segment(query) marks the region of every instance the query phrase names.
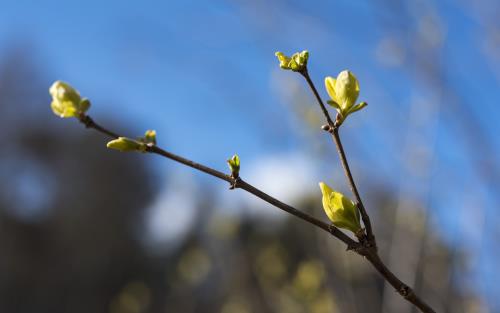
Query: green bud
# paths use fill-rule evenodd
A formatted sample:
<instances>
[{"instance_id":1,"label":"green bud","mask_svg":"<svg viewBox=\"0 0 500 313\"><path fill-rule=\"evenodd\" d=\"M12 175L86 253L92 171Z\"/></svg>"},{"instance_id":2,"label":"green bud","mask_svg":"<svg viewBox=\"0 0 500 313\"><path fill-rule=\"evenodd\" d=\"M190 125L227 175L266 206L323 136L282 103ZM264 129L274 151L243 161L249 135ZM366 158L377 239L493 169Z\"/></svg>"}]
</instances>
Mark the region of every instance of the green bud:
<instances>
[{"instance_id":1,"label":"green bud","mask_svg":"<svg viewBox=\"0 0 500 313\"><path fill-rule=\"evenodd\" d=\"M228 165L231 172L231 175L235 178L237 178L239 176L240 164L240 160L238 155L236 153L232 158L227 160Z\"/></svg>"},{"instance_id":2,"label":"green bud","mask_svg":"<svg viewBox=\"0 0 500 313\"><path fill-rule=\"evenodd\" d=\"M323 207L327 216L336 227L347 229L356 234L361 230L360 219L360 215L357 207L354 202L340 193L332 189L324 183L320 181L319 185L323 195L322 199Z\"/></svg>"},{"instance_id":3,"label":"green bud","mask_svg":"<svg viewBox=\"0 0 500 313\"><path fill-rule=\"evenodd\" d=\"M77 117L81 113L85 113L89 109L90 105L90 101L85 98L81 99L79 92L67 83L61 81L57 81L52 84L49 91L52 97L51 107L54 113L59 116L64 118L73 117Z\"/></svg>"},{"instance_id":4,"label":"green bud","mask_svg":"<svg viewBox=\"0 0 500 313\"><path fill-rule=\"evenodd\" d=\"M290 57L289 57L285 55L281 52L276 52L275 54L278 59L280 63L280 66L282 69L296 71L294 72L299 72L305 70L307 66L307 62L308 60L309 54L307 50L303 50L305 51L295 53Z\"/></svg>"},{"instance_id":5,"label":"green bud","mask_svg":"<svg viewBox=\"0 0 500 313\"><path fill-rule=\"evenodd\" d=\"M137 141L136 140L125 137L120 137L116 139L108 142L107 144L107 148L118 150L122 152L135 151L145 152L147 147L145 143Z\"/></svg>"},{"instance_id":6,"label":"green bud","mask_svg":"<svg viewBox=\"0 0 500 313\"><path fill-rule=\"evenodd\" d=\"M337 78L329 77L325 77L325 86L330 98L327 102L337 110L341 116L342 121L350 114L363 108L367 105L366 102L362 102L356 105L355 104L359 94L359 82L353 73L347 70L344 70L338 74Z\"/></svg>"},{"instance_id":7,"label":"green bud","mask_svg":"<svg viewBox=\"0 0 500 313\"><path fill-rule=\"evenodd\" d=\"M141 142L143 142L147 144L151 144L156 145L156 131L154 130L147 130L143 138L141 138Z\"/></svg>"}]
</instances>

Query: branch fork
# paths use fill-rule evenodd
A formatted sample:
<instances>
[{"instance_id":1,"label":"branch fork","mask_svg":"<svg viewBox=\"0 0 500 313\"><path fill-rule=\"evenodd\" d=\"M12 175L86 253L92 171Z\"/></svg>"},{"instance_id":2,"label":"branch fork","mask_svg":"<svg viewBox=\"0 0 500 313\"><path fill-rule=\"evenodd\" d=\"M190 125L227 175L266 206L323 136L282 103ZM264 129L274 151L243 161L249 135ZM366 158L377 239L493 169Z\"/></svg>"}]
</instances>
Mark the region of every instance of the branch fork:
<instances>
[{"instance_id":1,"label":"branch fork","mask_svg":"<svg viewBox=\"0 0 500 313\"><path fill-rule=\"evenodd\" d=\"M416 295L412 289L400 280L387 268L378 255L378 250L369 215L366 211L353 177L346 156L340 137L339 132L340 126L344 119L339 112L336 116L335 122L331 119L330 115L308 73L307 68L304 68L300 73L305 79L313 93L323 113L327 123L320 128L331 134L332 138L334 142L346 177L351 191L355 197L357 207L361 216L365 228L355 234L358 240L354 245L348 245L347 250L353 250L358 254L362 256L369 261L384 278L387 282L391 284L402 297L417 307L423 312L428 313L436 312L426 303Z\"/></svg>"}]
</instances>

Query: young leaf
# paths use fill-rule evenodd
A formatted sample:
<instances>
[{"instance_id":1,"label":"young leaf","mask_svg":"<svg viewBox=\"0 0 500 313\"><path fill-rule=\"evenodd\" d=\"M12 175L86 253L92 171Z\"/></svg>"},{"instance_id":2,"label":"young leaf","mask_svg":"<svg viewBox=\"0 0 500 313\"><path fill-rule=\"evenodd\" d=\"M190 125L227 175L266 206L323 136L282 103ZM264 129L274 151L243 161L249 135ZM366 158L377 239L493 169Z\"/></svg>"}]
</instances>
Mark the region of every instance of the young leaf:
<instances>
[{"instance_id":1,"label":"young leaf","mask_svg":"<svg viewBox=\"0 0 500 313\"><path fill-rule=\"evenodd\" d=\"M332 189L324 183L320 181L319 185L322 192L322 201L325 212L328 217L336 227L347 229L351 231L355 234L361 230L360 219L358 208L353 202L353 201L346 197L342 194Z\"/></svg>"},{"instance_id":2,"label":"young leaf","mask_svg":"<svg viewBox=\"0 0 500 313\"><path fill-rule=\"evenodd\" d=\"M227 160L228 165L231 172L231 175L235 178L237 178L239 176L240 164L240 160L238 155L236 153L232 158Z\"/></svg>"},{"instance_id":3,"label":"young leaf","mask_svg":"<svg viewBox=\"0 0 500 313\"><path fill-rule=\"evenodd\" d=\"M147 146L143 143L126 137L120 137L116 139L108 142L107 145L108 148L118 150L122 152L136 151L145 152Z\"/></svg>"}]
</instances>

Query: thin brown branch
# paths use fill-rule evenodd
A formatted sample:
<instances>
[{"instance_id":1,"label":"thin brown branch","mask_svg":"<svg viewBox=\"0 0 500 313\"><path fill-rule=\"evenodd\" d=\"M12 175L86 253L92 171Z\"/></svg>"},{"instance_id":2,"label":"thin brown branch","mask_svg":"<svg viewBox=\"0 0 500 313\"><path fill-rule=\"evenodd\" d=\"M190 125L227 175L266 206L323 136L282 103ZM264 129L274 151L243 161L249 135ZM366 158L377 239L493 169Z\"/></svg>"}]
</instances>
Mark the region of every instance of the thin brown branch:
<instances>
[{"instance_id":1,"label":"thin brown branch","mask_svg":"<svg viewBox=\"0 0 500 313\"><path fill-rule=\"evenodd\" d=\"M106 129L94 122L92 118L90 116L83 114L82 113L79 117L79 121L83 124L84 124L86 128L92 128L106 135L115 139L121 136L111 131Z\"/></svg>"},{"instance_id":2,"label":"thin brown branch","mask_svg":"<svg viewBox=\"0 0 500 313\"><path fill-rule=\"evenodd\" d=\"M337 228L330 224L328 224L315 218L308 214L298 210L270 196L258 189L242 180L236 181L236 187L243 189L267 202L281 209L306 221L330 233L338 239L345 243L349 250L356 250L360 248L360 244L355 241L341 231Z\"/></svg>"},{"instance_id":3,"label":"thin brown branch","mask_svg":"<svg viewBox=\"0 0 500 313\"><path fill-rule=\"evenodd\" d=\"M395 276L385 265L381 260L377 252L365 256L366 258L385 279L388 283L389 282L402 297L414 305L418 308L423 312L428 313L436 313L433 309L419 297L415 293L412 288L408 286Z\"/></svg>"},{"instance_id":4,"label":"thin brown branch","mask_svg":"<svg viewBox=\"0 0 500 313\"><path fill-rule=\"evenodd\" d=\"M232 187L242 189L248 192L270 204L305 221L329 233L346 244L348 250L352 250L365 257L390 284L407 300L412 303L424 313L435 313L432 309L415 294L412 289L399 280L384 264L380 259L375 248L376 247L367 247L355 241L334 226L326 223L308 214L278 200L239 178L235 178L224 173L169 152L154 145L147 148L146 152L157 154L185 165L230 183ZM90 116L82 114L79 119L86 127L94 129L112 138L118 138L120 135L103 127L95 122Z\"/></svg>"},{"instance_id":5,"label":"thin brown branch","mask_svg":"<svg viewBox=\"0 0 500 313\"><path fill-rule=\"evenodd\" d=\"M306 80L316 98L327 121L328 125L332 128L334 127L334 123L330 116L330 115L319 94L314 84L309 75L307 68L304 69L304 70L299 73L306 79Z\"/></svg>"},{"instance_id":6,"label":"thin brown branch","mask_svg":"<svg viewBox=\"0 0 500 313\"><path fill-rule=\"evenodd\" d=\"M368 241L375 245L375 239L373 233L370 219L367 213L363 204L350 170L345 154L338 132L338 127L332 120L329 113L320 96L306 68L304 71L300 72L307 82L318 102L325 117L329 127L326 129L332 134L332 138L333 138L336 145L344 172L348 180L349 185L352 192L355 197L363 222L366 228L367 233Z\"/></svg>"},{"instance_id":7,"label":"thin brown branch","mask_svg":"<svg viewBox=\"0 0 500 313\"><path fill-rule=\"evenodd\" d=\"M195 162L167 151L157 146L148 146L146 151L152 153L159 155L200 171L227 182L234 188L239 188L244 190L282 210L291 214L315 226L320 228L329 233L346 244L348 250L353 250L357 252L360 248L360 244L351 238L334 226L326 223L308 214L278 200L239 178L235 178L231 176L201 164ZM88 128L92 128L112 138L117 138L121 136L103 127L95 122L89 115L83 115L78 119Z\"/></svg>"},{"instance_id":8,"label":"thin brown branch","mask_svg":"<svg viewBox=\"0 0 500 313\"><path fill-rule=\"evenodd\" d=\"M355 197L362 219L367 231L368 241L375 245L375 240L370 219L367 213L359 193L351 172L345 153L339 134L339 127L334 127L331 131L341 162L342 166L344 170L344 173L347 178L350 188Z\"/></svg>"}]
</instances>

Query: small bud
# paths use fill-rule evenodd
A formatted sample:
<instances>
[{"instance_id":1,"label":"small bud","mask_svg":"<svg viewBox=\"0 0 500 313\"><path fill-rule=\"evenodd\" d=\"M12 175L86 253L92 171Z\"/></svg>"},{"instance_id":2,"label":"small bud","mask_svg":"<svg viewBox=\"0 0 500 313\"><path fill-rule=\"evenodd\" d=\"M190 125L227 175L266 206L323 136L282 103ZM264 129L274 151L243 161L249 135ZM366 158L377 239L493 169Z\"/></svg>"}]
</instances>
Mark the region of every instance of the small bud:
<instances>
[{"instance_id":1,"label":"small bud","mask_svg":"<svg viewBox=\"0 0 500 313\"><path fill-rule=\"evenodd\" d=\"M353 73L345 69L344 71L340 72L336 79L332 77L325 77L325 84L326 90L331 99L326 102L336 109L341 116L342 121L350 114L363 108L366 106L366 101L355 105L357 99L359 95L359 82Z\"/></svg>"},{"instance_id":2,"label":"small bud","mask_svg":"<svg viewBox=\"0 0 500 313\"><path fill-rule=\"evenodd\" d=\"M323 195L322 199L323 207L327 216L336 227L347 229L356 234L361 230L360 219L358 208L353 202L353 201L346 197L342 194L332 189L324 183L320 181L319 185Z\"/></svg>"},{"instance_id":3,"label":"small bud","mask_svg":"<svg viewBox=\"0 0 500 313\"><path fill-rule=\"evenodd\" d=\"M238 155L236 153L232 158L227 160L228 165L231 172L231 175L235 178L237 178L239 176L240 164L240 160Z\"/></svg>"},{"instance_id":4,"label":"small bud","mask_svg":"<svg viewBox=\"0 0 500 313\"><path fill-rule=\"evenodd\" d=\"M289 57L285 55L281 52L276 52L275 54L280 62L280 66L282 69L295 71L296 72L300 72L306 69L308 60L309 54L307 50L303 50L305 51L295 53L290 57Z\"/></svg>"},{"instance_id":5,"label":"small bud","mask_svg":"<svg viewBox=\"0 0 500 313\"><path fill-rule=\"evenodd\" d=\"M89 109L90 105L90 101L85 98L81 99L79 92L67 83L61 81L57 81L52 84L49 91L52 97L51 107L54 113L59 116L64 118L73 117L78 117L80 113L85 113Z\"/></svg>"},{"instance_id":6,"label":"small bud","mask_svg":"<svg viewBox=\"0 0 500 313\"><path fill-rule=\"evenodd\" d=\"M147 144L151 144L156 145L156 131L154 130L147 130L145 133L145 135L142 139L141 137L141 141Z\"/></svg>"},{"instance_id":7,"label":"small bud","mask_svg":"<svg viewBox=\"0 0 500 313\"><path fill-rule=\"evenodd\" d=\"M136 151L145 152L147 147L146 144L126 137L120 137L107 143L107 148L118 150L122 152Z\"/></svg>"},{"instance_id":8,"label":"small bud","mask_svg":"<svg viewBox=\"0 0 500 313\"><path fill-rule=\"evenodd\" d=\"M86 98L82 98L80 102L79 112L85 112L89 109L91 105L90 100Z\"/></svg>"}]
</instances>

